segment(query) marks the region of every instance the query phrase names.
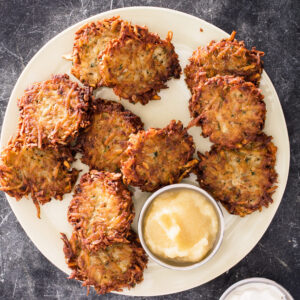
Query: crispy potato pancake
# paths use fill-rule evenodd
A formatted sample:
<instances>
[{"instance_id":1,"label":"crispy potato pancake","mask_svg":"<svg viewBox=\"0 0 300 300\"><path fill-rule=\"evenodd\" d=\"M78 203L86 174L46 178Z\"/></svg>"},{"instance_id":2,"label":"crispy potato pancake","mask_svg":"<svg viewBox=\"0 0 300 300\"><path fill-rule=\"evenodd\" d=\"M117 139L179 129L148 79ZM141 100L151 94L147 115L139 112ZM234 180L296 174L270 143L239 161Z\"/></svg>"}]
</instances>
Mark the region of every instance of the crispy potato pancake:
<instances>
[{"instance_id":1,"label":"crispy potato pancake","mask_svg":"<svg viewBox=\"0 0 300 300\"><path fill-rule=\"evenodd\" d=\"M234 40L236 32L234 30L228 39L224 39L219 42L211 41L206 47L199 47L194 52L190 59L190 64L185 68L186 82L191 91L200 81L219 75L231 75L244 77L245 81L250 81L257 85L258 85L261 76L263 65L261 58L265 52L257 51L254 46L251 50L247 50L243 41Z\"/></svg>"},{"instance_id":2,"label":"crispy potato pancake","mask_svg":"<svg viewBox=\"0 0 300 300\"><path fill-rule=\"evenodd\" d=\"M81 89L76 82L69 81L69 75L54 75L50 80L35 83L25 91L24 95L18 101L20 112L19 133L22 135L26 143L36 145L40 148L44 145L51 146L66 145L73 141L77 136L80 129L89 126L89 115L88 111L89 107L90 88Z\"/></svg>"},{"instance_id":3,"label":"crispy potato pancake","mask_svg":"<svg viewBox=\"0 0 300 300\"><path fill-rule=\"evenodd\" d=\"M160 89L167 88L165 84L171 77L180 78L181 69L177 55L171 42L173 33L169 32L166 40L161 40L158 34L150 33L147 28L136 26L132 26L126 23L122 27L119 39L111 41L109 46L102 52L101 57L102 61L99 66L101 75L103 79L103 86L113 87L115 94L128 100L133 103L139 102L143 104L147 103L152 99L157 100L161 98L156 94Z\"/></svg>"},{"instance_id":4,"label":"crispy potato pancake","mask_svg":"<svg viewBox=\"0 0 300 300\"><path fill-rule=\"evenodd\" d=\"M197 161L192 159L195 148L192 136L189 135L179 120L177 123L173 119L168 126L162 129L157 129L151 128L146 131L140 131L136 134L131 134L126 152L128 159L122 162L122 166L121 170L124 176L123 180L125 184L131 185L139 187L143 191L152 192L165 185L180 182L184 177L188 176L189 172L193 169Z\"/></svg>"},{"instance_id":5,"label":"crispy potato pancake","mask_svg":"<svg viewBox=\"0 0 300 300\"><path fill-rule=\"evenodd\" d=\"M73 271L69 278L83 281L83 286L93 286L98 294L104 294L113 291L121 291L125 288L130 288L135 286L135 284L140 283L143 279L143 271L146 267L148 259L135 233L131 230L129 237L129 243L117 243L102 249L100 249L96 252L90 252L81 245L81 240L78 235L78 231L74 231L70 240L62 233L62 237L64 244L64 252L66 259L68 265Z\"/></svg>"},{"instance_id":6,"label":"crispy potato pancake","mask_svg":"<svg viewBox=\"0 0 300 300\"><path fill-rule=\"evenodd\" d=\"M191 116L195 118L190 124L197 125L202 127L202 134L205 138L209 136L211 142L230 148L236 148L255 139L256 135L260 133L263 128L266 114L266 107L263 98L264 98L259 89L257 89L253 83L244 81L241 77L227 76L217 76L207 80L205 83L194 88L194 92L189 104Z\"/></svg>"},{"instance_id":7,"label":"crispy potato pancake","mask_svg":"<svg viewBox=\"0 0 300 300\"><path fill-rule=\"evenodd\" d=\"M79 136L77 149L83 154L81 159L83 163L89 165L92 169L103 170L111 172L119 172L121 165L121 159L124 159L124 152L126 149L130 133L137 133L138 131L143 129L143 124L140 118L124 108L122 105L116 102L97 99L94 105L94 114L91 121L91 125L83 134Z\"/></svg>"},{"instance_id":8,"label":"crispy potato pancake","mask_svg":"<svg viewBox=\"0 0 300 300\"><path fill-rule=\"evenodd\" d=\"M69 207L68 214L68 220L74 227L78 231L78 235L82 238L83 245L90 251L97 251L99 248L108 246L116 242L128 242L127 237L129 233L130 227L134 217L134 209L132 199L132 194L122 182L121 174L102 172L93 170L81 177L80 184L76 186L75 193Z\"/></svg>"},{"instance_id":9,"label":"crispy potato pancake","mask_svg":"<svg viewBox=\"0 0 300 300\"><path fill-rule=\"evenodd\" d=\"M73 60L71 72L74 76L84 84L93 87L97 87L101 81L101 77L98 65L100 61L98 57L101 52L104 51L109 42L110 41L119 37L121 28L123 21L118 18L120 17L112 17L112 18L89 23L80 28L75 34L75 39L72 56Z\"/></svg>"},{"instance_id":10,"label":"crispy potato pancake","mask_svg":"<svg viewBox=\"0 0 300 300\"><path fill-rule=\"evenodd\" d=\"M19 200L24 196L31 194L32 199L37 209L37 214L40 218L40 204L44 204L50 201L52 197L61 200L64 194L70 192L78 176L79 171L75 169L71 169L70 166L74 159L71 153L67 148L61 147L58 149L51 148L43 149L33 146L24 145L23 139L17 138L11 142L1 153L0 168L0 178L1 190L5 192L9 195Z\"/></svg>"},{"instance_id":11,"label":"crispy potato pancake","mask_svg":"<svg viewBox=\"0 0 300 300\"><path fill-rule=\"evenodd\" d=\"M239 149L228 149L214 145L211 150L203 155L199 154L200 161L198 171L198 179L200 186L212 194L216 200L220 201L229 213L244 216L257 210L261 211L263 206L268 207L269 203L273 203L272 195L277 187L273 184L277 181L277 174L274 168L276 160L276 154L277 148L271 141L272 137L261 134L255 140Z\"/></svg>"}]
</instances>

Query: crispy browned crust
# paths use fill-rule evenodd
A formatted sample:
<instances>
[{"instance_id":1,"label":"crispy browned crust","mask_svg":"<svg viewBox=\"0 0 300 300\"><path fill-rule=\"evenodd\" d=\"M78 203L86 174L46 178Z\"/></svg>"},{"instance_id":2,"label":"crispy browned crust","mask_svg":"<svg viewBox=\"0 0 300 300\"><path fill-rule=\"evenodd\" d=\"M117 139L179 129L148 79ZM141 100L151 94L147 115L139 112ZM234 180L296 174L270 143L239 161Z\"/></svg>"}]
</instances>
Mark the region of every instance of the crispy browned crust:
<instances>
[{"instance_id":1,"label":"crispy browned crust","mask_svg":"<svg viewBox=\"0 0 300 300\"><path fill-rule=\"evenodd\" d=\"M77 136L80 129L87 127L89 124L89 100L91 92L91 88L80 88L78 84L69 80L69 75L55 75L49 80L35 83L25 91L24 95L18 100L18 106L20 110L19 133L23 138L25 143L37 146L40 148L45 145L50 146L66 145L73 141Z\"/></svg>"},{"instance_id":2,"label":"crispy browned crust","mask_svg":"<svg viewBox=\"0 0 300 300\"><path fill-rule=\"evenodd\" d=\"M119 37L121 26L123 22L119 17L113 17L111 18L86 24L75 33L75 38L72 56L73 60L71 72L74 76L84 84L96 88L101 80L101 74L100 76L98 65L100 61L98 57L101 52L104 51L107 45L110 41Z\"/></svg>"},{"instance_id":3,"label":"crispy browned crust","mask_svg":"<svg viewBox=\"0 0 300 300\"><path fill-rule=\"evenodd\" d=\"M197 125L202 127L202 136L209 137L211 142L230 148L237 148L254 140L264 127L266 112L266 107L263 98L264 98L259 89L257 89L253 83L244 81L241 77L227 76L218 76L211 78L195 87L192 98L190 99L189 106L191 116L196 119L191 121L191 125Z\"/></svg>"},{"instance_id":4,"label":"crispy browned crust","mask_svg":"<svg viewBox=\"0 0 300 300\"><path fill-rule=\"evenodd\" d=\"M124 243L128 242L127 238L129 234L130 226L134 217L134 209L132 199L132 194L122 182L121 174L102 172L94 170L81 176L80 184L76 186L74 195L69 207L68 214L68 221L74 226L82 240L83 245L90 251L96 251L113 243L120 242Z\"/></svg>"},{"instance_id":5,"label":"crispy browned crust","mask_svg":"<svg viewBox=\"0 0 300 300\"><path fill-rule=\"evenodd\" d=\"M245 81L251 81L258 86L264 64L261 59L265 52L258 51L254 46L251 50L247 50L243 41L238 41L234 38L236 33L234 30L228 39L224 39L218 42L212 41L205 47L199 47L194 52L190 59L190 64L186 66L184 71L186 76L186 82L191 91L199 82L218 75L231 75L244 77Z\"/></svg>"},{"instance_id":6,"label":"crispy browned crust","mask_svg":"<svg viewBox=\"0 0 300 300\"><path fill-rule=\"evenodd\" d=\"M143 124L140 118L130 111L125 109L122 105L116 102L98 99L94 103L94 114L91 121L91 124L84 133L79 136L77 149L82 153L81 161L89 166L93 169L102 170L113 172L120 172L121 160L125 159L124 152L126 150L129 137L131 133L137 133L138 131L143 129Z\"/></svg>"},{"instance_id":7,"label":"crispy browned crust","mask_svg":"<svg viewBox=\"0 0 300 300\"><path fill-rule=\"evenodd\" d=\"M32 199L37 209L37 216L40 217L40 204L44 204L50 201L52 197L61 200L64 194L70 192L79 174L78 170L70 168L70 164L75 160L68 148L60 147L57 149L51 148L41 149L34 146L24 145L24 141L18 137L10 142L8 146L1 152L0 173L0 178L1 190L13 197L18 201L24 196L31 194Z\"/></svg>"},{"instance_id":8,"label":"crispy browned crust","mask_svg":"<svg viewBox=\"0 0 300 300\"><path fill-rule=\"evenodd\" d=\"M103 249L98 250L95 254L81 247L81 240L78 235L78 232L74 231L70 240L68 240L65 234L62 234L62 239L64 243L64 252L67 264L73 271L69 278L83 281L83 286L93 286L98 294L104 294L113 291L121 291L125 288L131 288L143 280L143 271L146 267L148 259L143 249L140 244L139 240L135 233L131 230L129 237L129 243L117 243Z\"/></svg>"},{"instance_id":9,"label":"crispy browned crust","mask_svg":"<svg viewBox=\"0 0 300 300\"><path fill-rule=\"evenodd\" d=\"M173 119L168 126L162 129L157 129L151 128L146 131L141 131L136 134L131 134L126 152L128 159L122 162L122 166L121 170L123 174L123 180L125 184L131 185L139 187L143 191L152 192L166 185L179 182L190 173L197 161L192 159L195 148L192 136L189 135L179 120L177 123Z\"/></svg>"},{"instance_id":10,"label":"crispy browned crust","mask_svg":"<svg viewBox=\"0 0 300 300\"><path fill-rule=\"evenodd\" d=\"M277 174L275 170L276 154L277 148L271 141L272 137L261 134L252 142L239 149L228 149L214 145L211 150L203 155L198 153L200 160L198 171L198 179L200 186L212 194L216 200L220 201L229 213L244 216L257 210L261 211L263 206L268 207L269 204L273 202L272 195L278 186L273 185L277 182Z\"/></svg>"},{"instance_id":11,"label":"crispy browned crust","mask_svg":"<svg viewBox=\"0 0 300 300\"><path fill-rule=\"evenodd\" d=\"M100 73L103 79L102 85L113 87L115 94L128 100L133 103L139 102L145 104L152 100L157 100L161 98L156 94L160 89L167 88L165 84L171 77L180 78L181 68L173 44L171 43L172 33L169 32L166 40L161 40L158 34L150 33L147 28L123 23L119 39L113 40L101 55Z\"/></svg>"}]
</instances>

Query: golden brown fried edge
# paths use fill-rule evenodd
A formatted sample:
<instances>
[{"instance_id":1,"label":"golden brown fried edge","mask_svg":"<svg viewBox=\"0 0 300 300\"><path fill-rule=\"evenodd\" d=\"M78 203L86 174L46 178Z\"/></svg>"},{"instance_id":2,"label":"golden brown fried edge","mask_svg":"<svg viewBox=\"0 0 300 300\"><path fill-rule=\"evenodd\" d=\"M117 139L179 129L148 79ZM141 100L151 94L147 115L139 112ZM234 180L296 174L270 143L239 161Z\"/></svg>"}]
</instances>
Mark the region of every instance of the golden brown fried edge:
<instances>
[{"instance_id":1,"label":"golden brown fried edge","mask_svg":"<svg viewBox=\"0 0 300 300\"><path fill-rule=\"evenodd\" d=\"M132 194L124 184L123 185L121 174L102 172L93 170L81 176L80 183L76 186L74 195L68 210L68 221L78 233L83 245L90 251L96 251L102 248L117 242L120 243L128 243L127 239L130 232L130 226L134 217L134 210L132 198Z\"/></svg>"},{"instance_id":2,"label":"golden brown fried edge","mask_svg":"<svg viewBox=\"0 0 300 300\"><path fill-rule=\"evenodd\" d=\"M119 39L111 41L109 46L100 54L102 61L100 66L100 72L102 76L104 86L113 87L115 94L134 103L140 102L143 106L151 100L157 100L161 98L156 94L161 89L168 87L164 84L172 77L179 78L181 73L181 68L173 44L171 43L172 33L169 32L166 40L161 40L158 34L150 33L146 27L136 26L132 26L128 24L123 24ZM167 58L167 66L158 67L163 63L153 53L158 47L163 47L163 52ZM127 48L126 55L130 55L129 59L122 61L122 56L121 51ZM130 69L134 63L139 65L139 69L135 68L131 73ZM150 61L142 64L138 60L150 58ZM140 48L134 53L133 45Z\"/></svg>"},{"instance_id":3,"label":"golden brown fried edge","mask_svg":"<svg viewBox=\"0 0 300 300\"><path fill-rule=\"evenodd\" d=\"M273 203L272 195L278 186L273 185L277 182L277 174L275 170L276 156L277 148L271 141L272 137L267 136L263 133L257 137L256 140L238 149L228 149L214 145L211 150L204 155L198 153L200 160L197 171L198 181L201 187L209 192L214 196L216 200L220 201L229 213L239 215L242 217L257 210L261 211L263 206L268 207L269 203ZM232 182L237 182L242 181L240 184L232 184ZM250 190L255 190L252 194ZM229 183L227 186L226 179Z\"/></svg>"},{"instance_id":4,"label":"golden brown fried edge","mask_svg":"<svg viewBox=\"0 0 300 300\"><path fill-rule=\"evenodd\" d=\"M179 182L185 177L187 177L196 164L198 160L192 160L193 154L195 150L193 139L187 132L180 121L177 122L173 120L169 125L162 129L157 129L151 128L146 131L141 131L136 134L131 134L126 152L128 159L122 162L122 166L121 171L123 175L123 180L125 184L131 185L139 187L143 191L152 192L166 185Z\"/></svg>"},{"instance_id":5,"label":"golden brown fried edge","mask_svg":"<svg viewBox=\"0 0 300 300\"><path fill-rule=\"evenodd\" d=\"M98 64L101 62L98 57L101 52L104 51L109 41L119 37L121 28L123 21L117 17L113 17L111 18L88 23L81 27L75 34L75 38L72 56L73 59L71 73L84 84L95 88L99 86L101 81L101 76L99 72Z\"/></svg>"},{"instance_id":6,"label":"golden brown fried edge","mask_svg":"<svg viewBox=\"0 0 300 300\"><path fill-rule=\"evenodd\" d=\"M6 148L1 152L0 167L0 178L1 190L13 197L18 201L24 196L31 194L32 199L37 209L37 215L40 219L40 204L44 204L50 201L52 197L61 200L64 194L70 192L79 174L78 170L70 168L71 163L75 160L69 149L62 147L56 149L52 148L42 149L35 147L24 145L24 141L19 137L12 140ZM47 171L47 176L44 175Z\"/></svg>"},{"instance_id":7,"label":"golden brown fried edge","mask_svg":"<svg viewBox=\"0 0 300 300\"><path fill-rule=\"evenodd\" d=\"M184 71L186 76L186 82L190 90L200 82L217 75L231 75L244 77L245 81L250 81L257 85L259 84L260 79L263 68L263 63L261 58L264 54L264 52L256 50L255 46L251 50L247 50L243 41L238 41L234 38L236 33L234 30L228 39L224 39L218 42L212 41L205 47L199 47L194 52L190 59L190 64L186 66Z\"/></svg>"},{"instance_id":8,"label":"golden brown fried edge","mask_svg":"<svg viewBox=\"0 0 300 300\"><path fill-rule=\"evenodd\" d=\"M263 100L264 97L261 92L253 83L244 81L242 77L226 76L221 76L217 76L209 79L195 87L192 97L189 102L189 108L191 117L195 118L189 123L189 128L196 125L202 127L202 136L209 137L211 142L229 148L238 148L256 139L256 137L263 130L266 114L266 106Z\"/></svg>"},{"instance_id":9,"label":"golden brown fried edge","mask_svg":"<svg viewBox=\"0 0 300 300\"><path fill-rule=\"evenodd\" d=\"M140 130L142 130L144 125L140 118L117 102L100 99L96 99L93 103L93 114L90 126L79 136L77 148L82 154L81 161L89 166L93 169L115 172L119 171L121 166L121 161L124 157L124 152L126 149L130 133L136 133Z\"/></svg>"},{"instance_id":10,"label":"golden brown fried edge","mask_svg":"<svg viewBox=\"0 0 300 300\"><path fill-rule=\"evenodd\" d=\"M43 146L50 146L67 145L74 141L80 130L88 126L90 117L89 108L89 103L92 89L87 87L81 89L78 84L69 80L69 76L65 74L63 75L54 75L48 80L35 83L25 91L24 95L18 100L18 106L20 111L19 128L19 133L23 138L26 144L36 145L40 148Z\"/></svg>"},{"instance_id":11,"label":"golden brown fried edge","mask_svg":"<svg viewBox=\"0 0 300 300\"><path fill-rule=\"evenodd\" d=\"M80 240L75 231L69 241L65 234L61 234L64 245L64 252L67 264L73 271L69 278L83 281L83 286L87 286L88 290L90 286L93 286L98 294L104 294L113 291L121 291L125 288L131 288L143 280L143 271L146 267L148 259L142 247L136 234L132 230L129 237L130 243L124 244L117 243L104 249L100 249L97 253L92 253L82 248ZM120 264L126 260L129 254L129 262L125 270L122 269L125 267ZM109 255L117 248L117 260L114 255ZM102 263L101 258L106 261Z\"/></svg>"}]
</instances>

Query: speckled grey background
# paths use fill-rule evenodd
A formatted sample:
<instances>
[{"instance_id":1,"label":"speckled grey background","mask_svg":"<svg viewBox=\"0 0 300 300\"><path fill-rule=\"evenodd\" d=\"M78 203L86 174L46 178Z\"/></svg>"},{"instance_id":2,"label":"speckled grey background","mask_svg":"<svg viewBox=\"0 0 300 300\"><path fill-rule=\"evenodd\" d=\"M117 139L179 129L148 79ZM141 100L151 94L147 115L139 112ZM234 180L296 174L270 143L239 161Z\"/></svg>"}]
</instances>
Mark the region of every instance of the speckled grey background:
<instances>
[{"instance_id":1,"label":"speckled grey background","mask_svg":"<svg viewBox=\"0 0 300 300\"><path fill-rule=\"evenodd\" d=\"M199 17L229 32L238 29L238 38L246 41L249 46L255 45L258 49L266 52L265 68L275 86L281 101L288 127L291 146L291 165L288 183L281 205L271 225L259 243L246 258L225 274L204 285L182 293L156 298L159 299L218 299L226 288L237 281L248 277L259 276L270 278L285 286L297 300L300 296L300 290L299 223L299 208L300 196L299 191L300 131L300 104L298 84L299 66L299 26L297 22L300 12L299 1L278 0L266 1L233 0L221 1L197 1L193 0L179 1L158 1L154 0L142 1L117 0L106 1L70 0L60 1L32 1L0 0L0 124L2 122L9 96L18 77L25 66L37 51L51 38L71 25L88 17L113 8L142 5L167 7L185 12ZM26 235L13 214L2 192L0 206L0 299L90 299L96 297L93 291L86 298L86 290L77 282L66 279L66 275L51 264L35 247ZM101 297L101 299L123 299L127 297L110 294Z\"/></svg>"}]
</instances>

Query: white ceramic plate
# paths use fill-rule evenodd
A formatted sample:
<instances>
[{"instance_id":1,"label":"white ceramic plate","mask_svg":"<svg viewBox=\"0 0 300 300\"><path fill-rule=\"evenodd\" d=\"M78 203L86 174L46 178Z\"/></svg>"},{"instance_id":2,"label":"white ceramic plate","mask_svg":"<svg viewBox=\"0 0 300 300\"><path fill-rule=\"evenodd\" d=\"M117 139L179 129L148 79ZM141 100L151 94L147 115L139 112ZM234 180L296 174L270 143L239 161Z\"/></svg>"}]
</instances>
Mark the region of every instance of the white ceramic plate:
<instances>
[{"instance_id":1,"label":"white ceramic plate","mask_svg":"<svg viewBox=\"0 0 300 300\"><path fill-rule=\"evenodd\" d=\"M223 243L219 251L210 262L197 269L183 272L166 269L150 261L144 275L144 281L133 289L121 293L126 295L147 296L161 295L178 292L198 286L215 278L232 267L247 255L252 248L256 245L268 227L280 203L286 185L289 168L289 140L285 120L277 94L267 74L263 72L260 86L264 94L267 107L267 115L265 127L265 132L274 137L274 142L278 147L276 170L279 174L277 190L273 197L274 203L268 208L244 218L230 215L225 211L225 234ZM199 45L205 45L213 39L218 40L228 37L227 33L200 19L190 15L167 9L147 7L132 7L105 12L81 22L65 30L50 41L33 57L20 76L11 95L7 108L2 129L1 140L2 147L6 145L10 137L16 130L18 117L17 100L22 94L25 88L34 82L48 79L51 74L70 72L71 63L62 59L62 55L68 53L72 50L74 32L86 22L118 15L136 24L148 26L151 31L156 32L164 39L170 29L174 32L173 41L183 69L187 63L188 58ZM71 227L66 220L67 208L71 199L71 194L67 194L62 201L52 201L41 208L41 219L36 218L36 209L32 202L26 199L16 202L14 198L7 197L13 211L27 234L36 246L53 264L66 273L70 272L65 263L59 232L71 233ZM147 127L163 127L168 124L171 119L181 120L186 126L189 121L188 102L190 95L184 81L184 76L179 80L170 80L168 84L169 88L160 92L161 100L151 102L145 106L139 104L133 105L125 100L121 100L123 105L141 117ZM193 135L198 150L203 151L208 150L210 145L207 139L200 137L200 128L192 128L189 132ZM149 194L136 191L135 200L136 215L138 215L142 205ZM97 94L104 98L118 100L110 89L102 89ZM74 165L82 168L87 172L87 167L77 161ZM193 182L193 178L188 178L185 182ZM133 227L136 229L136 219Z\"/></svg>"}]
</instances>

